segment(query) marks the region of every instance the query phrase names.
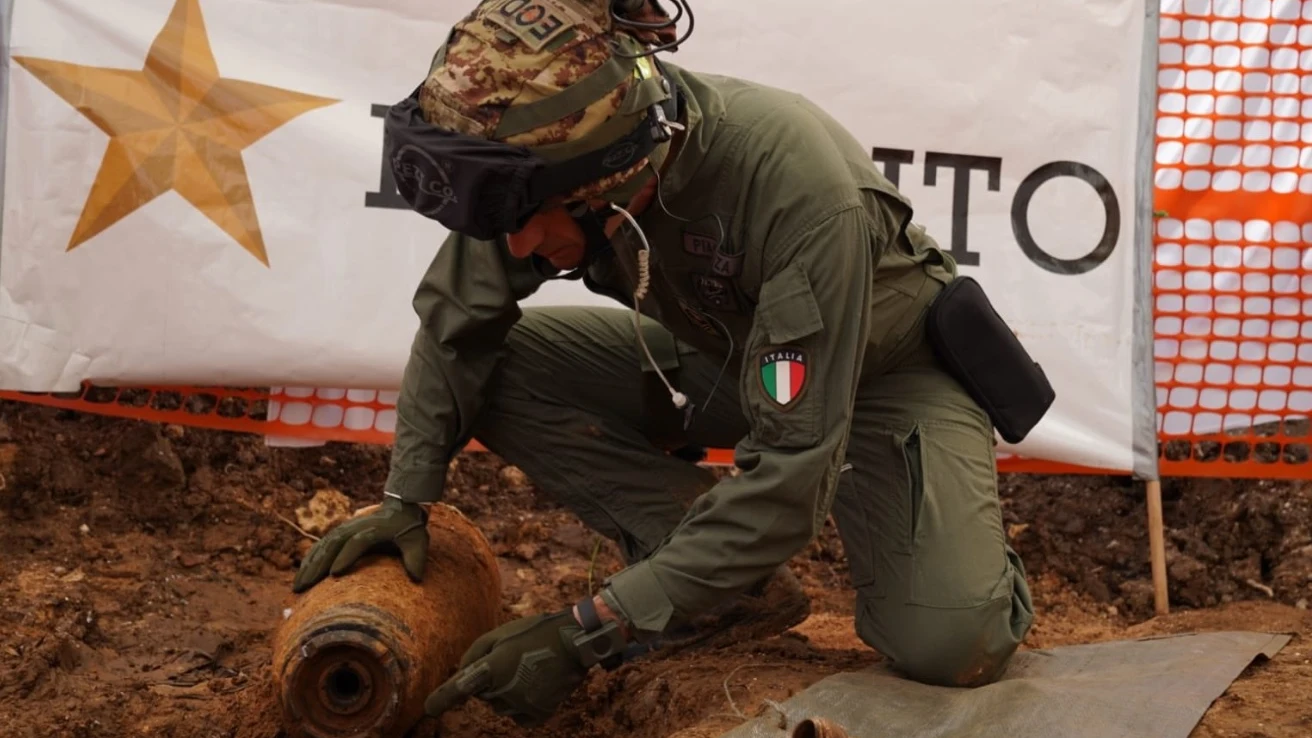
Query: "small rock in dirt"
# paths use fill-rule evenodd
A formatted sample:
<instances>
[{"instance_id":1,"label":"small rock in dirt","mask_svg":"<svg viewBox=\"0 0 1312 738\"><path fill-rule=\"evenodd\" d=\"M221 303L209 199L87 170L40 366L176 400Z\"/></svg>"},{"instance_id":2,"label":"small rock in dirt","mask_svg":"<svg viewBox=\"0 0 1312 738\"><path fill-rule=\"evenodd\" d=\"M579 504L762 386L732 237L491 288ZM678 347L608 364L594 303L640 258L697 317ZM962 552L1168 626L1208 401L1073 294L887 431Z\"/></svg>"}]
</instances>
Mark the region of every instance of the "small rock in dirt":
<instances>
[{"instance_id":1,"label":"small rock in dirt","mask_svg":"<svg viewBox=\"0 0 1312 738\"><path fill-rule=\"evenodd\" d=\"M230 525L212 525L201 530L200 549L212 554L230 550L240 551L241 547L239 543L244 529Z\"/></svg>"},{"instance_id":2,"label":"small rock in dirt","mask_svg":"<svg viewBox=\"0 0 1312 738\"><path fill-rule=\"evenodd\" d=\"M1082 586L1085 591L1098 602L1107 602L1111 600L1111 593L1108 586L1101 577L1099 571L1091 570L1086 570L1082 577Z\"/></svg>"},{"instance_id":3,"label":"small rock in dirt","mask_svg":"<svg viewBox=\"0 0 1312 738\"><path fill-rule=\"evenodd\" d=\"M0 474L10 475L14 467L18 452L18 445L14 443L0 443Z\"/></svg>"},{"instance_id":4,"label":"small rock in dirt","mask_svg":"<svg viewBox=\"0 0 1312 738\"><path fill-rule=\"evenodd\" d=\"M1273 569L1271 577L1272 588L1286 600L1291 599L1301 593L1307 591L1307 584L1312 576L1312 546L1305 546L1282 555Z\"/></svg>"},{"instance_id":5,"label":"small rock in dirt","mask_svg":"<svg viewBox=\"0 0 1312 738\"><path fill-rule=\"evenodd\" d=\"M591 560L594 548L598 545L598 537L581 523L577 521L570 521L561 524L553 529L550 534L550 540Z\"/></svg>"},{"instance_id":6,"label":"small rock in dirt","mask_svg":"<svg viewBox=\"0 0 1312 738\"><path fill-rule=\"evenodd\" d=\"M320 490L304 505L296 509L297 525L312 535L320 536L351 516L352 504L349 498L339 490L328 488Z\"/></svg>"},{"instance_id":7,"label":"small rock in dirt","mask_svg":"<svg viewBox=\"0 0 1312 738\"><path fill-rule=\"evenodd\" d=\"M499 475L502 481L506 483L512 490L521 490L530 486L530 481L525 473L517 467L513 466L506 466L501 470Z\"/></svg>"},{"instance_id":8,"label":"small rock in dirt","mask_svg":"<svg viewBox=\"0 0 1312 738\"><path fill-rule=\"evenodd\" d=\"M84 523L79 526L79 532L83 534L90 534L90 527Z\"/></svg>"},{"instance_id":9,"label":"small rock in dirt","mask_svg":"<svg viewBox=\"0 0 1312 738\"><path fill-rule=\"evenodd\" d=\"M237 560L235 565L237 570L243 574L250 576L256 576L262 574L263 563L260 560L252 558L242 558Z\"/></svg>"},{"instance_id":10,"label":"small rock in dirt","mask_svg":"<svg viewBox=\"0 0 1312 738\"><path fill-rule=\"evenodd\" d=\"M65 636L60 639L55 655L55 660L59 668L65 671L70 671L74 669L82 663L82 655L80 645L72 638Z\"/></svg>"},{"instance_id":11,"label":"small rock in dirt","mask_svg":"<svg viewBox=\"0 0 1312 738\"><path fill-rule=\"evenodd\" d=\"M209 495L203 492L191 492L182 498L183 505L188 509L200 512L210 503L211 499Z\"/></svg>"},{"instance_id":12,"label":"small rock in dirt","mask_svg":"<svg viewBox=\"0 0 1312 738\"><path fill-rule=\"evenodd\" d=\"M1121 582L1118 587L1128 614L1148 614L1153 611L1154 603L1154 591L1152 583L1146 579L1135 579Z\"/></svg>"},{"instance_id":13,"label":"small rock in dirt","mask_svg":"<svg viewBox=\"0 0 1312 738\"><path fill-rule=\"evenodd\" d=\"M279 550L270 550L264 553L265 560L280 570L288 570L292 568L292 560L290 556L284 552Z\"/></svg>"},{"instance_id":14,"label":"small rock in dirt","mask_svg":"<svg viewBox=\"0 0 1312 738\"><path fill-rule=\"evenodd\" d=\"M45 479L37 484L48 488L53 499L64 504L81 505L87 500L90 483L90 476L87 466L64 454L51 462L45 470Z\"/></svg>"},{"instance_id":15,"label":"small rock in dirt","mask_svg":"<svg viewBox=\"0 0 1312 738\"><path fill-rule=\"evenodd\" d=\"M122 435L116 457L119 487L122 492L122 498L137 520L153 525L168 526L177 519L177 501L186 483L186 475L181 462L168 438L155 425L144 423L128 427Z\"/></svg>"},{"instance_id":16,"label":"small rock in dirt","mask_svg":"<svg viewBox=\"0 0 1312 738\"><path fill-rule=\"evenodd\" d=\"M532 543L522 543L512 548L513 555L522 560L528 562L534 560L541 551L542 547L538 544Z\"/></svg>"},{"instance_id":17,"label":"small rock in dirt","mask_svg":"<svg viewBox=\"0 0 1312 738\"><path fill-rule=\"evenodd\" d=\"M188 488L190 491L203 492L213 491L218 485L217 475L214 469L208 465L200 465L191 474L188 480Z\"/></svg>"},{"instance_id":18,"label":"small rock in dirt","mask_svg":"<svg viewBox=\"0 0 1312 738\"><path fill-rule=\"evenodd\" d=\"M1207 567L1195 558L1185 555L1177 555L1168 565L1168 569L1173 597L1184 604L1194 607L1208 606L1208 597L1213 598L1214 582L1208 575Z\"/></svg>"},{"instance_id":19,"label":"small rock in dirt","mask_svg":"<svg viewBox=\"0 0 1312 738\"><path fill-rule=\"evenodd\" d=\"M1302 598L1295 603L1295 607L1300 610L1307 610L1309 605L1308 599Z\"/></svg>"},{"instance_id":20,"label":"small rock in dirt","mask_svg":"<svg viewBox=\"0 0 1312 738\"><path fill-rule=\"evenodd\" d=\"M184 568L193 568L207 562L210 558L209 554L197 552L181 552L178 557L178 564Z\"/></svg>"}]
</instances>

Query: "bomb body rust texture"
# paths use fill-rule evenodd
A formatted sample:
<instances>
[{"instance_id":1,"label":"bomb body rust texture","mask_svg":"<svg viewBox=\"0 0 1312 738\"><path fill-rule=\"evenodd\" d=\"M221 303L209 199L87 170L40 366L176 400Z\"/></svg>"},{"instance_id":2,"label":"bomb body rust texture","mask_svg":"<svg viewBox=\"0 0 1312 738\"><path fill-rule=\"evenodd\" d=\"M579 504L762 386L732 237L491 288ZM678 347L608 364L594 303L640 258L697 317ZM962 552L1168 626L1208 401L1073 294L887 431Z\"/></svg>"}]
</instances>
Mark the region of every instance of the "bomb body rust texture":
<instances>
[{"instance_id":1,"label":"bomb body rust texture","mask_svg":"<svg viewBox=\"0 0 1312 738\"><path fill-rule=\"evenodd\" d=\"M482 534L456 509L440 503L430 508L427 573L421 585L411 581L396 558L377 554L364 559L350 577L330 577L296 598L275 636L273 664L277 694L287 732L290 738L381 738L404 734L422 718L424 698L457 669L462 654L477 637L498 625L500 610L500 578L494 554Z\"/></svg>"}]
</instances>

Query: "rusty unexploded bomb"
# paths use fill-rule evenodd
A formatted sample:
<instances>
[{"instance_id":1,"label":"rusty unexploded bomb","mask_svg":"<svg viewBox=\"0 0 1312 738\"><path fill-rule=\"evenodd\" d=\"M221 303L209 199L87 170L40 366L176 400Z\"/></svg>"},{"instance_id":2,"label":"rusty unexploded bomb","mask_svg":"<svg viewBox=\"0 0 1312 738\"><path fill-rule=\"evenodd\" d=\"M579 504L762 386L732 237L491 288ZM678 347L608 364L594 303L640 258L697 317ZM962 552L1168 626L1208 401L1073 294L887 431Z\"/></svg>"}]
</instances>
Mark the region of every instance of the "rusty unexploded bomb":
<instances>
[{"instance_id":1,"label":"rusty unexploded bomb","mask_svg":"<svg viewBox=\"0 0 1312 738\"><path fill-rule=\"evenodd\" d=\"M366 556L348 575L326 578L294 599L273 639L274 686L289 738L382 738L403 734L424 717L424 699L458 668L463 653L479 636L499 625L501 583L495 556L481 532L455 508L439 503L430 508L428 559L422 583L410 581L398 558L383 553Z\"/></svg>"}]
</instances>

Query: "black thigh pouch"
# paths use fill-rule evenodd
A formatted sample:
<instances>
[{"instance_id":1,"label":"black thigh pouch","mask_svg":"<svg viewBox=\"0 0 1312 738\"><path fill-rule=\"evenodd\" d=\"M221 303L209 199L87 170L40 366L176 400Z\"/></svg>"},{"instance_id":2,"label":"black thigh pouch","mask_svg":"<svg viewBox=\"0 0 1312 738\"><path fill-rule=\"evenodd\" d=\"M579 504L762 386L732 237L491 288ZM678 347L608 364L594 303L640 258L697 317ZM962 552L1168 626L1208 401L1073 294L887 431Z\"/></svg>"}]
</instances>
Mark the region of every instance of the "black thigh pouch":
<instances>
[{"instance_id":1,"label":"black thigh pouch","mask_svg":"<svg viewBox=\"0 0 1312 738\"><path fill-rule=\"evenodd\" d=\"M928 338L935 352L946 368L988 415L1004 440L1013 444L1021 441L1044 416L1055 400L1055 392L1041 367L1033 360L1019 340L994 308L980 285L970 277L958 277L945 286L929 308L927 328Z\"/></svg>"}]
</instances>

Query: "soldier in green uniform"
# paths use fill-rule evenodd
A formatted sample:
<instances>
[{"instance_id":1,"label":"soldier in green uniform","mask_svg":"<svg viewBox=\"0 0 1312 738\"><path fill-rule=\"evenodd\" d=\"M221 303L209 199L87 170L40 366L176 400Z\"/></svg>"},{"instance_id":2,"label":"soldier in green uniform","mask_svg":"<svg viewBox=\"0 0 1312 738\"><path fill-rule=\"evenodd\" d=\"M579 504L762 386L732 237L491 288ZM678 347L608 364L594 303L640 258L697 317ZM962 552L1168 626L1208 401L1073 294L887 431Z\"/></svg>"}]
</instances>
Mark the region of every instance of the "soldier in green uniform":
<instances>
[{"instance_id":1,"label":"soldier in green uniform","mask_svg":"<svg viewBox=\"0 0 1312 738\"><path fill-rule=\"evenodd\" d=\"M672 24L659 4L594 0L486 0L453 28L422 85L388 117L389 142L398 187L416 210L450 228L412 302L420 319L400 393L393 461L379 512L342 524L313 547L295 581L299 593L329 574L344 576L366 551L395 551L415 580L444 572L424 572L424 504L441 500L448 461L475 437L620 546L627 562L596 597L503 625L473 644L459 673L428 699L429 713L439 714L472 694L528 726L547 718L597 663L608 668L645 648L781 632L806 617L808 602L785 566L834 517L850 567L859 637L910 678L938 685L977 686L998 678L1031 625L1032 609L1021 563L1004 538L996 489L994 420L933 345L932 304L957 277L954 262L912 219L912 206L875 167L864 147L819 107L798 94L720 75L689 71L645 52L670 46ZM518 304L552 279L570 279L617 302L614 307L522 307ZM733 448L737 473L718 480L684 449Z\"/></svg>"}]
</instances>

